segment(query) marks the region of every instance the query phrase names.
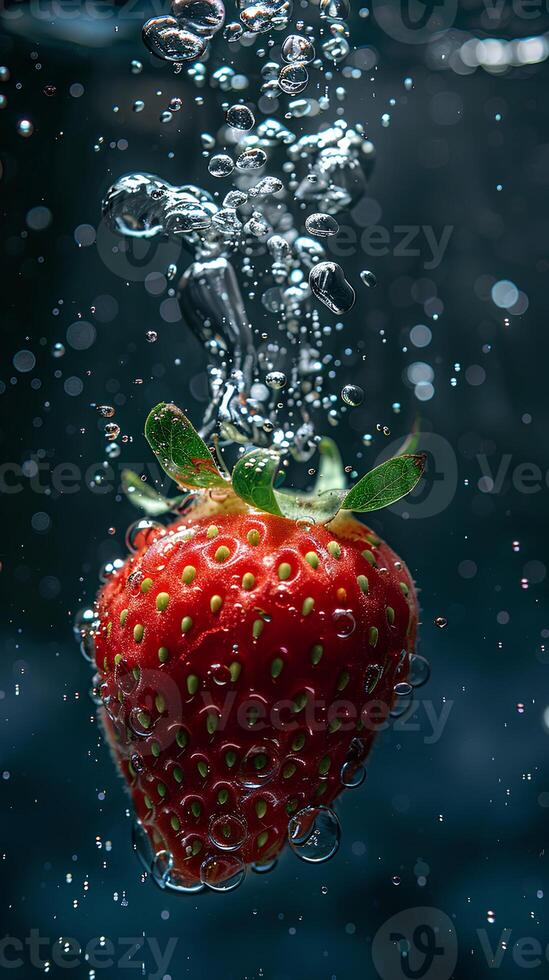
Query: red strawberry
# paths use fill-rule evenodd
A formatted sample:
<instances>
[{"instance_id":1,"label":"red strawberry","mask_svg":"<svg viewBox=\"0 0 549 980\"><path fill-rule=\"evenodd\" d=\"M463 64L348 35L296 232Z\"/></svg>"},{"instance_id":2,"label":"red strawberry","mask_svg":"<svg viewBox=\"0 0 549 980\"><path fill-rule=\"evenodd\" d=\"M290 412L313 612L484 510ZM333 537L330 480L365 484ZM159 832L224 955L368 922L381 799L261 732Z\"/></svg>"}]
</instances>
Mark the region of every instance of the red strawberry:
<instances>
[{"instance_id":1,"label":"red strawberry","mask_svg":"<svg viewBox=\"0 0 549 980\"><path fill-rule=\"evenodd\" d=\"M146 833L174 883L190 887L201 882L220 888L238 881L246 865L273 861L288 838L288 820L308 807L329 807L368 755L377 728L393 705L395 684L406 681L417 624L417 600L410 573L392 550L353 517L340 515L326 527L257 512L232 495L223 505L206 498L182 521L138 534L138 549L99 592L96 656L106 733ZM306 837L316 811L307 810L292 827Z\"/></svg>"}]
</instances>

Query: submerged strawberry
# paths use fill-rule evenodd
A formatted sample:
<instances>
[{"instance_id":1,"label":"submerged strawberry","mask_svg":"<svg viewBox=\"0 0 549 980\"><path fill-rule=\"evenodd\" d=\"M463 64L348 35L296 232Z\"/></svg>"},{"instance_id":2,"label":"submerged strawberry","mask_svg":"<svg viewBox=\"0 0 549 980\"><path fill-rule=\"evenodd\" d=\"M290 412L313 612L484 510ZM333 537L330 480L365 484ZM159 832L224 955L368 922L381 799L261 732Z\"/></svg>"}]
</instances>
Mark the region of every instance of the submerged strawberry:
<instances>
[{"instance_id":1,"label":"submerged strawberry","mask_svg":"<svg viewBox=\"0 0 549 980\"><path fill-rule=\"evenodd\" d=\"M410 573L389 547L348 514L332 517L328 526L313 523L313 516L292 520L280 515L285 504L264 475L270 461L254 453L236 465L232 483L243 499L226 490L224 502L215 504L208 495L184 517L167 527L143 521L134 538L136 551L100 591L97 605L96 658L105 731L132 796L137 815L155 853L157 881L185 889L207 885L219 890L237 884L249 864L267 868L289 839L294 846L309 845L318 860L336 848L338 824L329 807L346 785L356 785L379 724L385 721L395 699L395 686L406 683L417 624L417 600ZM201 480L214 470L205 446L200 455L177 455L178 483L191 486L190 465ZM262 502L280 513L260 512L248 504L260 488ZM340 498L346 511L360 501L358 486ZM146 433L166 468L176 455L171 439L169 460ZM320 823L332 833L332 846L321 840ZM245 485L236 470L242 464L252 470ZM199 439L185 419L184 438ZM169 408L171 422L182 418ZM163 405L156 416L166 423Z\"/></svg>"}]
</instances>

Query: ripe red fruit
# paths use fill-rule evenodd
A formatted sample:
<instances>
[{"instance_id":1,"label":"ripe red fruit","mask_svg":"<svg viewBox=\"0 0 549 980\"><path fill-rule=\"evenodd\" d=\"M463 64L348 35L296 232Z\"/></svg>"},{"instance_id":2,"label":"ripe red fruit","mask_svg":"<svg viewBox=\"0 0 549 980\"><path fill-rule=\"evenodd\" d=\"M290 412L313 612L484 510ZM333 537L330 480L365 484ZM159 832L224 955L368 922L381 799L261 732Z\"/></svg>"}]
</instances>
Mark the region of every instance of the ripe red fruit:
<instances>
[{"instance_id":1,"label":"ripe red fruit","mask_svg":"<svg viewBox=\"0 0 549 980\"><path fill-rule=\"evenodd\" d=\"M341 514L328 526L309 526L252 510L232 495L223 506L204 501L184 520L138 534L136 553L110 578L99 594L96 656L106 733L152 847L175 882L190 887L202 882L218 888L236 881L249 863L266 864L278 855L288 838L288 820L307 807L329 806L356 774L395 699L394 685L406 682L417 623L417 600L410 573L391 549L356 519Z\"/></svg>"}]
</instances>

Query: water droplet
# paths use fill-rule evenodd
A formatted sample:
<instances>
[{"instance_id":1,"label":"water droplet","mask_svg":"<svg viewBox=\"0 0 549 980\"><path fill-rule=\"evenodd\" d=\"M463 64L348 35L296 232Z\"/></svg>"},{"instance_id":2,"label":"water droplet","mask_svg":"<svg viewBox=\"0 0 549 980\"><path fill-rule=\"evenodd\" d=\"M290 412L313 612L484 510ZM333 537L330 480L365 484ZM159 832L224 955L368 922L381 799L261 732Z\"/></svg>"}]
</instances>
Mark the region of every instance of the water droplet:
<instances>
[{"instance_id":1,"label":"water droplet","mask_svg":"<svg viewBox=\"0 0 549 980\"><path fill-rule=\"evenodd\" d=\"M327 807L307 807L296 814L290 821L288 825L288 837L290 846L294 853L302 860L313 863L326 861L335 854L339 846L341 829L339 821L335 813Z\"/></svg>"}]
</instances>

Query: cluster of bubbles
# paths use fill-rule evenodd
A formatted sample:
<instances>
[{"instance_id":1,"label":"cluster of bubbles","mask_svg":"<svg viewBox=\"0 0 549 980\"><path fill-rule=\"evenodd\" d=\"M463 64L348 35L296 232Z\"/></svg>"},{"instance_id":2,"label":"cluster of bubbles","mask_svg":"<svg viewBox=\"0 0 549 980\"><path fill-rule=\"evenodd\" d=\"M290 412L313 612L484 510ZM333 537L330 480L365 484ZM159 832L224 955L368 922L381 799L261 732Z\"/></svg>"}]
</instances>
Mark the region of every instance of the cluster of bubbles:
<instances>
[{"instance_id":1,"label":"cluster of bubbles","mask_svg":"<svg viewBox=\"0 0 549 980\"><path fill-rule=\"evenodd\" d=\"M311 69L322 73L331 82L334 66L348 55L348 0L320 0L318 29L297 21L295 33L286 33L278 48L273 42L262 66L258 102L227 101L217 138L206 132L201 137L209 178L220 186L211 190L193 185L173 186L154 174L133 172L114 182L104 200L104 217L116 234L136 238L167 237L180 243L193 259L180 278L177 295L184 323L192 330L207 352L210 398L201 433L206 438L218 427L224 440L244 445L272 446L302 462L313 456L318 443L316 414L336 426L342 412L361 403L327 392L325 367L332 358L322 350L335 327L322 321L322 310L344 317L355 305L356 292L338 263L330 259L326 248L339 231L337 214L354 206L364 194L376 153L361 124L349 125L344 119L296 133L286 123L293 118L312 118L331 107L329 84L320 98L296 98L306 90ZM207 43L226 21L221 0L173 0L171 17L156 17L146 23L143 36L151 51L168 61L190 61L189 76L201 88L208 79ZM268 0L252 4L239 0L239 22L225 25L223 36L229 42L277 30L286 32L293 8L289 0ZM210 86L234 93L236 74L226 63L209 73ZM274 330L254 329L246 309L246 292L274 322ZM269 110L287 96L289 104L283 121ZM374 274L364 270L361 283L371 288L376 282Z\"/></svg>"}]
</instances>

